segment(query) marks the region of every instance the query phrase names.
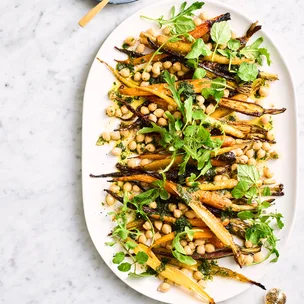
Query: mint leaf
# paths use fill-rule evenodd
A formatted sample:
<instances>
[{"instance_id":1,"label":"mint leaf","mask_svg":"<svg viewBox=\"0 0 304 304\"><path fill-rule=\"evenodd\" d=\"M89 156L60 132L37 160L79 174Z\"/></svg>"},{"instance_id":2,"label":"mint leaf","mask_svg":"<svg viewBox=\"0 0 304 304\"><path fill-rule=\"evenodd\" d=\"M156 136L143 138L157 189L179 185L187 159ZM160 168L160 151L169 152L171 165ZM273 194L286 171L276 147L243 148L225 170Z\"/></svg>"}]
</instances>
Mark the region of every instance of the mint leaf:
<instances>
[{"instance_id":1,"label":"mint leaf","mask_svg":"<svg viewBox=\"0 0 304 304\"><path fill-rule=\"evenodd\" d=\"M114 256L112 260L113 263L116 264L120 264L125 258L125 253L123 252L117 252Z\"/></svg>"},{"instance_id":2,"label":"mint leaf","mask_svg":"<svg viewBox=\"0 0 304 304\"><path fill-rule=\"evenodd\" d=\"M231 38L231 31L229 25L227 21L224 21L220 22L214 23L211 29L211 37L214 42L218 44L223 44L221 45L228 43L228 42Z\"/></svg>"},{"instance_id":3,"label":"mint leaf","mask_svg":"<svg viewBox=\"0 0 304 304\"><path fill-rule=\"evenodd\" d=\"M242 212L238 212L237 216L242 220L245 220L254 218L254 214L250 211L240 211Z\"/></svg>"},{"instance_id":4,"label":"mint leaf","mask_svg":"<svg viewBox=\"0 0 304 304\"><path fill-rule=\"evenodd\" d=\"M128 250L130 250L135 248L139 245L135 242L131 241L127 241L125 245Z\"/></svg>"},{"instance_id":5,"label":"mint leaf","mask_svg":"<svg viewBox=\"0 0 304 304\"><path fill-rule=\"evenodd\" d=\"M196 68L193 75L193 79L201 79L205 77L206 75L206 70L202 68Z\"/></svg>"},{"instance_id":6,"label":"mint leaf","mask_svg":"<svg viewBox=\"0 0 304 304\"><path fill-rule=\"evenodd\" d=\"M260 176L259 172L255 166L245 165L238 165L237 168L238 176L238 180L241 181L247 182L250 186L257 183L259 181L260 177Z\"/></svg>"},{"instance_id":7,"label":"mint leaf","mask_svg":"<svg viewBox=\"0 0 304 304\"><path fill-rule=\"evenodd\" d=\"M247 192L248 191L250 186L249 185L246 181L240 180L237 185L232 191L231 193L233 197L239 199L245 196Z\"/></svg>"},{"instance_id":8,"label":"mint leaf","mask_svg":"<svg viewBox=\"0 0 304 304\"><path fill-rule=\"evenodd\" d=\"M230 50L235 51L236 51L240 48L241 44L239 40L235 39L230 39L227 44L227 46Z\"/></svg>"}]
</instances>

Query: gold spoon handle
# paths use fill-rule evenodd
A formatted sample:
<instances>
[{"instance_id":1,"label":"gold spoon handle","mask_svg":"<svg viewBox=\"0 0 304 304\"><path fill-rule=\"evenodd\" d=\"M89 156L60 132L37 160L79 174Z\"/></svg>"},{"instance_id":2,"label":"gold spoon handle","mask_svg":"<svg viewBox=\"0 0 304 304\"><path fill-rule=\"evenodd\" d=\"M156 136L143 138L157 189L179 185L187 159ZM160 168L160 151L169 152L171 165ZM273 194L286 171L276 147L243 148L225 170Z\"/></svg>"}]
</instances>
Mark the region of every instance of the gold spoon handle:
<instances>
[{"instance_id":1,"label":"gold spoon handle","mask_svg":"<svg viewBox=\"0 0 304 304\"><path fill-rule=\"evenodd\" d=\"M81 27L85 27L96 15L97 14L106 6L109 1L110 0L104 0L101 2L88 12L78 23Z\"/></svg>"}]
</instances>

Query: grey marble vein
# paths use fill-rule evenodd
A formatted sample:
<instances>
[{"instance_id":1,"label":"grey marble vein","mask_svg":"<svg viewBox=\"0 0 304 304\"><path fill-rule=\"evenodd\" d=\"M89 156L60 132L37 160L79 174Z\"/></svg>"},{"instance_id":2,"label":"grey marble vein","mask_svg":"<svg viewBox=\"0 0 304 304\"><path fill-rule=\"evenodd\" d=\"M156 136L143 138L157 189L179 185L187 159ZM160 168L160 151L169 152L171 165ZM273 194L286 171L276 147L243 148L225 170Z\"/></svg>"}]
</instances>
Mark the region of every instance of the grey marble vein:
<instances>
[{"instance_id":1,"label":"grey marble vein","mask_svg":"<svg viewBox=\"0 0 304 304\"><path fill-rule=\"evenodd\" d=\"M79 28L77 22L92 6L95 1L77 0L62 1L58 0L23 1L19 0L1 0L0 5L0 91L0 183L0 302L5 304L106 303L121 303L122 298L126 304L159 303L138 294L116 278L104 263L93 246L86 228L83 214L81 190L81 128L83 92L86 78L93 58L103 41L117 25L133 12L151 2L147 0L121 6L118 15L116 6L107 6L86 29ZM254 1L222 0L222 2L235 6L261 22L265 28L284 48L289 55L297 86L300 141L300 149L304 149L304 83L303 79L304 61L304 2L299 0L258 0ZM303 223L304 219L304 206L300 200L294 233L279 263L265 276L263 281L267 287L280 287L287 293L289 302L295 304L304 303L303 279L304 265L302 254L304 247ZM245 303L250 304L262 303L263 292L254 287L225 304ZM300 187L304 185L304 161L300 158Z\"/></svg>"}]
</instances>

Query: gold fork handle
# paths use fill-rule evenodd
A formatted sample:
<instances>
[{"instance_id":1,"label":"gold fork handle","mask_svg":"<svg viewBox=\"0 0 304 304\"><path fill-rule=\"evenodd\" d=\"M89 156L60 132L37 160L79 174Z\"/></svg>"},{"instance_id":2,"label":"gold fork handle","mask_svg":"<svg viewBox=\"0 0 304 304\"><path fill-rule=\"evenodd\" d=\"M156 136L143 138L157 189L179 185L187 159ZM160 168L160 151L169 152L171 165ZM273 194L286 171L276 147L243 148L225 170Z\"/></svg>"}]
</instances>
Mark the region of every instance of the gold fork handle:
<instances>
[{"instance_id":1,"label":"gold fork handle","mask_svg":"<svg viewBox=\"0 0 304 304\"><path fill-rule=\"evenodd\" d=\"M96 15L97 14L106 6L109 1L110 0L104 0L97 5L84 16L78 23L81 27L85 27Z\"/></svg>"}]
</instances>

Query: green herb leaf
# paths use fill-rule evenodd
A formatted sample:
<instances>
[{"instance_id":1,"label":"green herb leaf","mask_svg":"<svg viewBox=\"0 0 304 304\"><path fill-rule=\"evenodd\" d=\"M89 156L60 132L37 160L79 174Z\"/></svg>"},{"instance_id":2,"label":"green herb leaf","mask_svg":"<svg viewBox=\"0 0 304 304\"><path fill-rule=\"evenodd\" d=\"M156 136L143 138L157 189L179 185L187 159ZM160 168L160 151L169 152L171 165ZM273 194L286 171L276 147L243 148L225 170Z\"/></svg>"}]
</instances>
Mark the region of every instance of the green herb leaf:
<instances>
[{"instance_id":1,"label":"green herb leaf","mask_svg":"<svg viewBox=\"0 0 304 304\"><path fill-rule=\"evenodd\" d=\"M122 272L126 272L130 271L132 265L130 263L126 262L125 263L121 263L118 267L118 271L119 270Z\"/></svg>"},{"instance_id":2,"label":"green herb leaf","mask_svg":"<svg viewBox=\"0 0 304 304\"><path fill-rule=\"evenodd\" d=\"M230 50L235 51L236 51L240 48L241 44L239 40L235 39L230 39L227 44L227 46Z\"/></svg>"},{"instance_id":3,"label":"green herb leaf","mask_svg":"<svg viewBox=\"0 0 304 304\"><path fill-rule=\"evenodd\" d=\"M223 22L218 22L214 23L211 29L211 37L214 42L218 44L227 44L228 42L231 38L231 31L229 25L227 21L221 21Z\"/></svg>"},{"instance_id":4,"label":"green herb leaf","mask_svg":"<svg viewBox=\"0 0 304 304\"><path fill-rule=\"evenodd\" d=\"M149 257L148 256L145 252L140 251L140 252L137 253L135 257L136 262L140 264L141 264L141 265L146 263Z\"/></svg>"},{"instance_id":5,"label":"green herb leaf","mask_svg":"<svg viewBox=\"0 0 304 304\"><path fill-rule=\"evenodd\" d=\"M271 191L269 187L265 187L264 189L263 187L262 194L264 196L271 196Z\"/></svg>"},{"instance_id":6,"label":"green herb leaf","mask_svg":"<svg viewBox=\"0 0 304 304\"><path fill-rule=\"evenodd\" d=\"M136 248L138 245L136 242L131 241L127 241L125 244L126 248L129 250Z\"/></svg>"},{"instance_id":7,"label":"green herb leaf","mask_svg":"<svg viewBox=\"0 0 304 304\"><path fill-rule=\"evenodd\" d=\"M242 211L237 214L237 215L241 220L245 220L254 218L254 214L250 211Z\"/></svg>"},{"instance_id":8,"label":"green herb leaf","mask_svg":"<svg viewBox=\"0 0 304 304\"><path fill-rule=\"evenodd\" d=\"M246 62L242 62L237 72L238 77L243 81L247 82L250 81L254 81L257 77L259 72L257 67L255 64L251 64Z\"/></svg>"},{"instance_id":9,"label":"green herb leaf","mask_svg":"<svg viewBox=\"0 0 304 304\"><path fill-rule=\"evenodd\" d=\"M212 54L212 53L208 47L201 38L198 38L193 44L191 50L185 57L187 59L199 59L200 56L208 56Z\"/></svg>"},{"instance_id":10,"label":"green herb leaf","mask_svg":"<svg viewBox=\"0 0 304 304\"><path fill-rule=\"evenodd\" d=\"M173 250L172 253L175 258L181 262L187 265L196 265L197 263L192 257L185 255L182 254L177 251Z\"/></svg>"},{"instance_id":11,"label":"green herb leaf","mask_svg":"<svg viewBox=\"0 0 304 304\"><path fill-rule=\"evenodd\" d=\"M248 183L246 181L242 180L240 180L235 188L233 189L231 193L233 197L239 199L245 196L250 187Z\"/></svg>"},{"instance_id":12,"label":"green herb leaf","mask_svg":"<svg viewBox=\"0 0 304 304\"><path fill-rule=\"evenodd\" d=\"M114 241L112 242L105 242L106 245L111 246L111 247L115 245L117 243Z\"/></svg>"},{"instance_id":13,"label":"green herb leaf","mask_svg":"<svg viewBox=\"0 0 304 304\"><path fill-rule=\"evenodd\" d=\"M245 165L238 165L237 168L238 176L238 180L241 181L247 182L250 186L257 183L259 181L260 177L260 176L259 172L255 166Z\"/></svg>"},{"instance_id":14,"label":"green herb leaf","mask_svg":"<svg viewBox=\"0 0 304 304\"><path fill-rule=\"evenodd\" d=\"M201 79L205 77L206 75L206 70L202 68L196 68L193 75L193 79Z\"/></svg>"},{"instance_id":15,"label":"green herb leaf","mask_svg":"<svg viewBox=\"0 0 304 304\"><path fill-rule=\"evenodd\" d=\"M113 263L116 264L120 264L125 258L125 253L123 252L117 252L114 256L112 260Z\"/></svg>"}]
</instances>

